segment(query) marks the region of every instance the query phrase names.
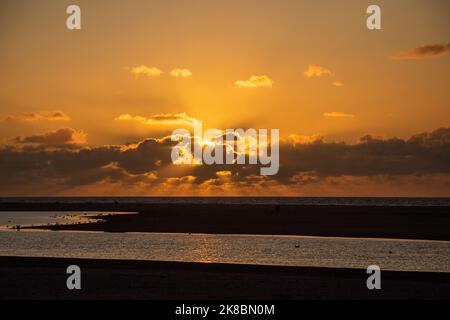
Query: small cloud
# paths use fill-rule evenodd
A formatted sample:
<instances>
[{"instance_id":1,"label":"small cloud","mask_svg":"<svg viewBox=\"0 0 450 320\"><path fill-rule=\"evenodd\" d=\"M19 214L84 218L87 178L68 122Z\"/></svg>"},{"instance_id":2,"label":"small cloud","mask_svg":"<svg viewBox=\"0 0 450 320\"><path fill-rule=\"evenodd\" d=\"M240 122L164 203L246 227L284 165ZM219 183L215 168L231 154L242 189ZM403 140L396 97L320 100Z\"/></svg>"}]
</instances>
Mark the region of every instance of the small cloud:
<instances>
[{"instance_id":1,"label":"small cloud","mask_svg":"<svg viewBox=\"0 0 450 320\"><path fill-rule=\"evenodd\" d=\"M78 131L71 128L63 128L55 131L48 132L41 134L37 134L26 136L19 136L13 139L13 143L18 146L29 147L39 149L75 149L87 143L87 134L82 131Z\"/></svg>"},{"instance_id":2,"label":"small cloud","mask_svg":"<svg viewBox=\"0 0 450 320\"><path fill-rule=\"evenodd\" d=\"M179 114L160 114L154 115L150 117L137 116L133 116L129 114L124 114L114 119L120 121L135 121L147 125L176 125L185 124L192 125L196 119L188 116L186 113L181 113Z\"/></svg>"},{"instance_id":3,"label":"small cloud","mask_svg":"<svg viewBox=\"0 0 450 320\"><path fill-rule=\"evenodd\" d=\"M326 75L330 76L334 74L328 69L324 67L315 65L309 65L308 69L304 72L304 75L309 78L315 77L328 76Z\"/></svg>"},{"instance_id":4,"label":"small cloud","mask_svg":"<svg viewBox=\"0 0 450 320\"><path fill-rule=\"evenodd\" d=\"M345 84L339 81L335 81L334 83L333 81L333 86L338 87L343 87L344 85Z\"/></svg>"},{"instance_id":5,"label":"small cloud","mask_svg":"<svg viewBox=\"0 0 450 320\"><path fill-rule=\"evenodd\" d=\"M159 76L164 73L163 72L162 70L156 67L148 67L144 65L141 65L141 66L130 68L125 68L128 70L137 77L138 77L141 75L145 75L149 77L154 77Z\"/></svg>"},{"instance_id":6,"label":"small cloud","mask_svg":"<svg viewBox=\"0 0 450 320\"><path fill-rule=\"evenodd\" d=\"M324 138L325 137L321 134L305 135L303 135L292 134L288 136L288 138L284 140L290 145L296 146L297 145L305 145L323 142Z\"/></svg>"},{"instance_id":7,"label":"small cloud","mask_svg":"<svg viewBox=\"0 0 450 320\"><path fill-rule=\"evenodd\" d=\"M5 117L0 119L0 121L19 121L32 122L41 120L54 121L71 121L70 117L61 111L40 111L38 112L31 112L23 113L15 115L9 115Z\"/></svg>"},{"instance_id":8,"label":"small cloud","mask_svg":"<svg viewBox=\"0 0 450 320\"><path fill-rule=\"evenodd\" d=\"M328 112L323 114L324 117L333 118L354 118L355 116L355 115L347 113L339 112Z\"/></svg>"},{"instance_id":9,"label":"small cloud","mask_svg":"<svg viewBox=\"0 0 450 320\"><path fill-rule=\"evenodd\" d=\"M258 75L253 75L247 80L240 80L235 82L235 85L242 88L257 88L261 87L272 88L274 81L270 78L268 76L264 75L256 76Z\"/></svg>"},{"instance_id":10,"label":"small cloud","mask_svg":"<svg viewBox=\"0 0 450 320\"><path fill-rule=\"evenodd\" d=\"M398 53L391 57L392 59L397 60L413 60L429 58L437 57L446 55L450 55L450 44L434 44L430 45L426 45L418 47L413 49Z\"/></svg>"},{"instance_id":11,"label":"small cloud","mask_svg":"<svg viewBox=\"0 0 450 320\"><path fill-rule=\"evenodd\" d=\"M173 69L170 73L170 74L172 77L183 78L187 78L192 77L192 72L188 69L184 69L176 68L178 69Z\"/></svg>"}]
</instances>

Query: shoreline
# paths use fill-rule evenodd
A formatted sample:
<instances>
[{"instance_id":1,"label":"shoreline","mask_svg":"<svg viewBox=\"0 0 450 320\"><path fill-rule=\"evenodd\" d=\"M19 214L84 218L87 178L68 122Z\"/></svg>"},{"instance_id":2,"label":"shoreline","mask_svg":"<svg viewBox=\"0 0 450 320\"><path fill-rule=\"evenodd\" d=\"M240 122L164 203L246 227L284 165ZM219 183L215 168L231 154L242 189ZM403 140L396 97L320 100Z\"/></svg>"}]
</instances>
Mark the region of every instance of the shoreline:
<instances>
[{"instance_id":1,"label":"shoreline","mask_svg":"<svg viewBox=\"0 0 450 320\"><path fill-rule=\"evenodd\" d=\"M147 261L131 260L106 260L63 258L0 257L0 299L127 299L176 300L197 299L216 300L249 299L266 300L330 299L344 300L349 299L450 299L450 273L401 272L397 271L382 271L382 290L371 291L366 288L367 270L302 267L290 267L247 265ZM82 271L82 291L69 291L66 287L66 268L70 265L79 265Z\"/></svg>"}]
</instances>

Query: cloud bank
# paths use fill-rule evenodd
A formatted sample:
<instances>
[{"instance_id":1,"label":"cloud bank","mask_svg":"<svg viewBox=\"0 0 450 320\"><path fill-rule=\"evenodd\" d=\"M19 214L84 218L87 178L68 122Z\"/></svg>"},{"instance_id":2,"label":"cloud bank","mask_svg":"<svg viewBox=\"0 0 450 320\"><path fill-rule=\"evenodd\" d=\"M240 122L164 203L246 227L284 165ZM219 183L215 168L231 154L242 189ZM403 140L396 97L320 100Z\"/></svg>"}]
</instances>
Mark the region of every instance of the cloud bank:
<instances>
[{"instance_id":1,"label":"cloud bank","mask_svg":"<svg viewBox=\"0 0 450 320\"><path fill-rule=\"evenodd\" d=\"M88 147L82 144L87 140L83 134L72 129L63 129L45 134L16 138L13 144L5 144L0 149L0 191L2 195L56 193L69 194L83 189L88 194L113 194L115 189L128 194L162 194L171 195L208 193L219 194L229 193L250 194L301 194L305 190L321 190L327 194L351 190L360 190L357 195L364 194L364 188L390 185L401 191L400 182L409 187L430 186L431 180L440 194L450 194L450 128L442 128L435 131L412 136L408 139L391 138L381 139L369 135L362 137L357 144L327 142L320 136L292 136L280 143L280 173L272 178L259 176L259 166L216 165L174 166L169 158L174 144L169 137L158 139L151 138L131 145Z\"/></svg>"}]
</instances>

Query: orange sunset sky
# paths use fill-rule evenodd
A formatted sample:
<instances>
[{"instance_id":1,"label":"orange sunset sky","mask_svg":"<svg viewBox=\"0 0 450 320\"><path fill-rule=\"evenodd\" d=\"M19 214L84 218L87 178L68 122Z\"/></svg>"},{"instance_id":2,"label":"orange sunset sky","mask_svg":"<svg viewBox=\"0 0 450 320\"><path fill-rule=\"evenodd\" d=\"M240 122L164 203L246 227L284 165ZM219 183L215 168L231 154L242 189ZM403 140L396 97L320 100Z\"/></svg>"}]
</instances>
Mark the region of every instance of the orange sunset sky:
<instances>
[{"instance_id":1,"label":"orange sunset sky","mask_svg":"<svg viewBox=\"0 0 450 320\"><path fill-rule=\"evenodd\" d=\"M49 0L1 0L0 10L0 196L26 195L188 195L359 196L450 196L450 2L446 0L346 1L257 0L241 1L166 0L160 1L128 0L65 1ZM207 166L177 167L170 163L170 144L166 137L176 128L189 127L192 119L201 120L206 128L280 128L280 173L273 177L260 177L253 168L234 166ZM81 7L82 30L69 31L66 27L66 7L74 3ZM366 26L368 4L378 4L382 10L382 30L369 31Z\"/></svg>"}]
</instances>

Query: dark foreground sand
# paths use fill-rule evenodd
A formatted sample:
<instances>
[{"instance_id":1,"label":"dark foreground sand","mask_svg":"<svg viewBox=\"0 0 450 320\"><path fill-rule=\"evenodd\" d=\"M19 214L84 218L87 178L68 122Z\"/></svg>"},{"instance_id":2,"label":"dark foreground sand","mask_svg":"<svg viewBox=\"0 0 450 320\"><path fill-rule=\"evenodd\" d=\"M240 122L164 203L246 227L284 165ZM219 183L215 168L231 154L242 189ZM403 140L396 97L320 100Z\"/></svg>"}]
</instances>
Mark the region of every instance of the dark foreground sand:
<instances>
[{"instance_id":1,"label":"dark foreground sand","mask_svg":"<svg viewBox=\"0 0 450 320\"><path fill-rule=\"evenodd\" d=\"M382 272L382 291L369 291L366 287L366 270L257 266L135 261L37 258L0 257L0 299L154 299L158 300L173 299L279 299L287 300L300 299L450 299L450 274L426 273ZM70 291L66 289L66 268L74 263L82 268L82 291Z\"/></svg>"},{"instance_id":2,"label":"dark foreground sand","mask_svg":"<svg viewBox=\"0 0 450 320\"><path fill-rule=\"evenodd\" d=\"M48 204L0 204L0 210L4 211L8 210L71 211L109 211L140 212L136 215L119 215L106 217L106 222L81 225L47 227L53 230L83 230L117 232L163 232L186 233L244 234L306 235L315 236L360 237L446 240L450 240L450 207L372 207L350 206L310 206L288 205L277 206L269 205L177 205L123 204L119 203L101 204L68 204L50 203Z\"/></svg>"}]
</instances>

